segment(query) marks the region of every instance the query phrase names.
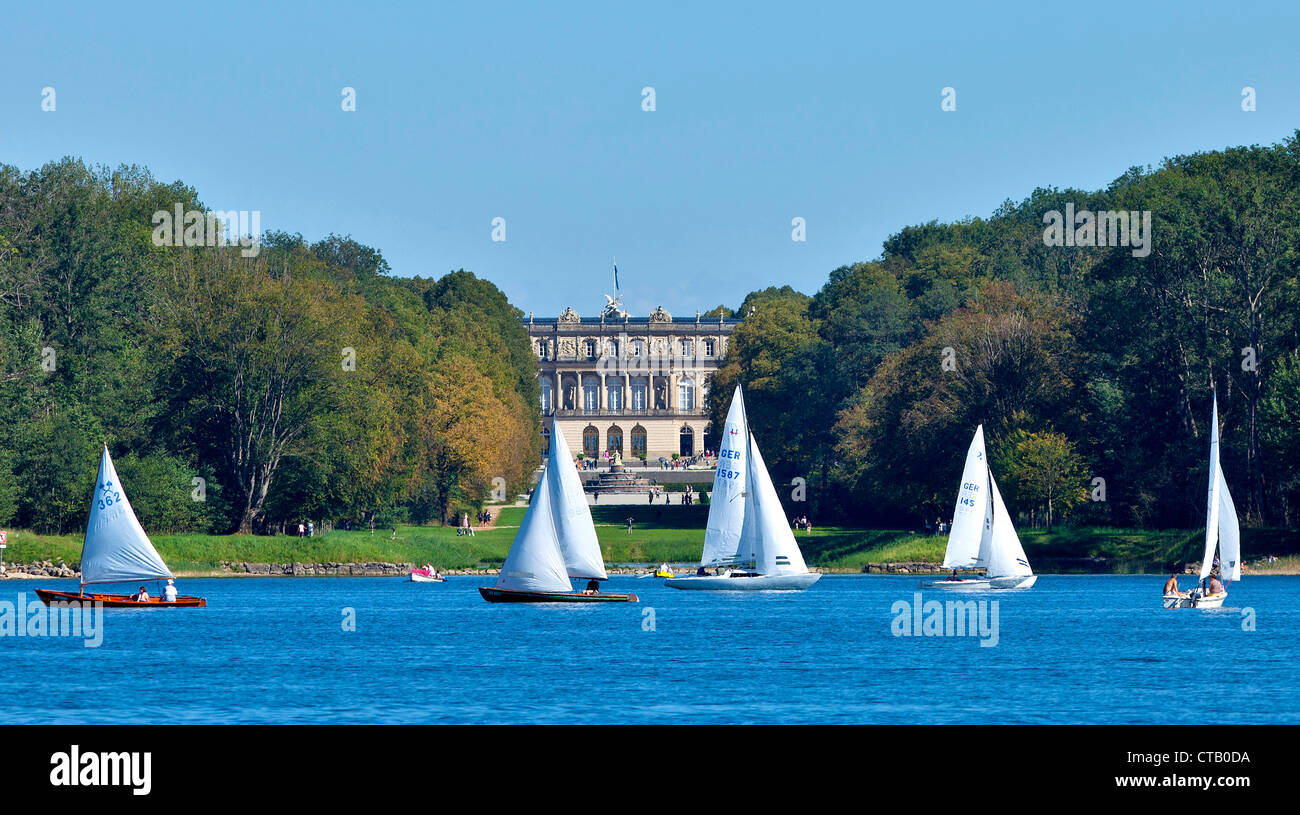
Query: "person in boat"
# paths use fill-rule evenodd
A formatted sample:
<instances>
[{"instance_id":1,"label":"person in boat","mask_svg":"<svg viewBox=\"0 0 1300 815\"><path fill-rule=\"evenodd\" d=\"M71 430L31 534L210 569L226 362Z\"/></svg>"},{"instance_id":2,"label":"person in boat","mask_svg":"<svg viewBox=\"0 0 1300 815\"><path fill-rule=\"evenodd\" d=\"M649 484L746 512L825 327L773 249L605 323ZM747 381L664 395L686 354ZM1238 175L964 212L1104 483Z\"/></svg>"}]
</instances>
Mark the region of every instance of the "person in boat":
<instances>
[{"instance_id":1,"label":"person in boat","mask_svg":"<svg viewBox=\"0 0 1300 815\"><path fill-rule=\"evenodd\" d=\"M1212 595L1219 594L1224 592L1224 588L1217 576L1212 574L1209 579L1207 585L1207 594Z\"/></svg>"},{"instance_id":2,"label":"person in boat","mask_svg":"<svg viewBox=\"0 0 1300 815\"><path fill-rule=\"evenodd\" d=\"M174 579L169 579L163 593L165 602L173 603L177 601L178 596L178 592L174 584Z\"/></svg>"},{"instance_id":3,"label":"person in boat","mask_svg":"<svg viewBox=\"0 0 1300 815\"><path fill-rule=\"evenodd\" d=\"M704 565L701 565L697 570L696 576L704 577L708 574L706 569Z\"/></svg>"},{"instance_id":4,"label":"person in boat","mask_svg":"<svg viewBox=\"0 0 1300 815\"><path fill-rule=\"evenodd\" d=\"M950 575L944 580L947 582L951 582L960 581L961 579L958 575L956 570L954 569Z\"/></svg>"},{"instance_id":5,"label":"person in boat","mask_svg":"<svg viewBox=\"0 0 1300 815\"><path fill-rule=\"evenodd\" d=\"M1167 596L1171 595L1184 596L1183 592L1179 589L1176 572L1170 576L1164 587L1163 594Z\"/></svg>"},{"instance_id":6,"label":"person in boat","mask_svg":"<svg viewBox=\"0 0 1300 815\"><path fill-rule=\"evenodd\" d=\"M595 578L589 580L583 593L588 595L597 594L599 593L599 583Z\"/></svg>"},{"instance_id":7,"label":"person in boat","mask_svg":"<svg viewBox=\"0 0 1300 815\"><path fill-rule=\"evenodd\" d=\"M146 603L149 602L150 598L145 586L141 586L135 598L136 602Z\"/></svg>"}]
</instances>

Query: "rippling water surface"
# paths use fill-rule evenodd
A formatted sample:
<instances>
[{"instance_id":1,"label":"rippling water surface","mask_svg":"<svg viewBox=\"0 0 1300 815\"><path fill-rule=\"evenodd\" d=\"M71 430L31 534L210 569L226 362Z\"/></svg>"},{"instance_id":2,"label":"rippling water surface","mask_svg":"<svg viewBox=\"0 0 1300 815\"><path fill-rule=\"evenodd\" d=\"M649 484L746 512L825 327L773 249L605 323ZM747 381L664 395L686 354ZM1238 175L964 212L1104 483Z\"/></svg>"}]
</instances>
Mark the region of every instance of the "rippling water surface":
<instances>
[{"instance_id":1,"label":"rippling water surface","mask_svg":"<svg viewBox=\"0 0 1300 815\"><path fill-rule=\"evenodd\" d=\"M1161 576L1045 576L1028 591L962 594L963 599L998 601L997 645L982 648L977 637L897 637L892 632L895 603L955 597L920 587L915 577L827 576L805 593L718 594L669 590L659 580L614 577L606 589L636 592L641 603L586 605L489 605L478 596L479 578L453 578L441 585L382 578L191 579L178 581L184 593L207 596L206 610L106 610L102 646L87 649L79 639L0 636L0 709L6 722L166 723L506 722L613 723L753 722L760 723L1215 723L1299 723L1300 577L1252 577L1230 587L1229 609L1165 611L1160 606ZM0 582L0 610L34 598L35 587L66 587L66 581ZM355 612L356 631L342 630L350 609Z\"/></svg>"}]
</instances>

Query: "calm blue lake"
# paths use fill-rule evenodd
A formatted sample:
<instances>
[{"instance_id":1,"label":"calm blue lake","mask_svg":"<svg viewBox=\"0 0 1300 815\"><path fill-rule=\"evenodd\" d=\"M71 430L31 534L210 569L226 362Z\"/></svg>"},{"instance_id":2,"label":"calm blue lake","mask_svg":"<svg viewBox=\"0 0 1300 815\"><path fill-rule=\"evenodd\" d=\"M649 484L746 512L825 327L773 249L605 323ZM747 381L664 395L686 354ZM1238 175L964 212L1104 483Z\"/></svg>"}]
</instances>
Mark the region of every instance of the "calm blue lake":
<instances>
[{"instance_id":1,"label":"calm blue lake","mask_svg":"<svg viewBox=\"0 0 1300 815\"><path fill-rule=\"evenodd\" d=\"M452 578L447 584L414 584L393 578L191 579L178 581L183 593L207 596L206 610L106 610L102 646L86 649L80 639L0 637L0 713L6 723L680 723L689 721L735 723L1300 723L1300 577L1251 577L1230 587L1229 609L1164 611L1159 605L1163 576L1046 576L1027 592L963 593L962 599L998 600L998 643L982 648L977 637L895 637L891 608L920 590L916 577L827 576L806 593L735 595L672 591L658 580L614 577L607 588L640 594L641 603L576 606L489 605L475 591L483 578ZM68 586L68 581L0 582L0 604L35 599L33 588ZM346 608L355 610L356 631L342 631ZM922 599L953 600L956 595L928 590Z\"/></svg>"}]
</instances>

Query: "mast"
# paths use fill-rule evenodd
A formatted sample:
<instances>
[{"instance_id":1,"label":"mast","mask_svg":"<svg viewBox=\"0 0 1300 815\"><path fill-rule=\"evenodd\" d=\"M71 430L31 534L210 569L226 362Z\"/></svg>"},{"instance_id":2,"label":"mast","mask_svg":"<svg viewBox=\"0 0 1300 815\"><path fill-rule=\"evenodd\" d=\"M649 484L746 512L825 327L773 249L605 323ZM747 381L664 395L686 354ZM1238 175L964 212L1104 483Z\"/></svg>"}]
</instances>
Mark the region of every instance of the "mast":
<instances>
[{"instance_id":1,"label":"mast","mask_svg":"<svg viewBox=\"0 0 1300 815\"><path fill-rule=\"evenodd\" d=\"M750 515L754 490L754 471L752 449L752 434L748 423L747 408L742 400L741 407L742 421L745 437L745 466L746 470L745 487L740 496L747 501L745 508L746 516ZM757 554L751 550L746 565L753 563Z\"/></svg>"}]
</instances>

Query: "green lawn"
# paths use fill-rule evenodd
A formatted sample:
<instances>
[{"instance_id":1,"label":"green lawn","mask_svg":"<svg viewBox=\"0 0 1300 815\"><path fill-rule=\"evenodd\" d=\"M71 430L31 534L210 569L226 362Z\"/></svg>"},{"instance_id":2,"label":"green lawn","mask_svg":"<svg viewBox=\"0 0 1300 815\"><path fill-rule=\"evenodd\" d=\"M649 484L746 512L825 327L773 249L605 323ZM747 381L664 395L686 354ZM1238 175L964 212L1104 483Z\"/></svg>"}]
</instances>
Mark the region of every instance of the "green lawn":
<instances>
[{"instance_id":1,"label":"green lawn","mask_svg":"<svg viewBox=\"0 0 1300 815\"><path fill-rule=\"evenodd\" d=\"M452 527L399 527L395 541L390 530L337 531L305 540L292 536L158 534L152 539L165 560L176 571L214 570L221 561L258 563L321 562L431 562L444 570L501 565L526 510L509 506L497 518L497 528L478 531L474 537L460 537ZM1030 528L1019 532L1035 571L1156 571L1199 559L1204 538L1201 530L1145 530L1058 527L1051 533ZM631 506L593 507L593 518L607 563L690 562L698 560L702 547L707 506ZM859 572L869 563L941 562L946 544L945 536L927 537L904 531L825 527L795 534L809 564L830 570ZM80 559L81 535L40 535L18 530L10 532L6 561L27 563L36 560L64 561L75 566ZM1284 557L1300 554L1300 533L1291 530L1243 529L1243 548L1249 561L1268 554ZM633 528L629 533L625 520L633 517Z\"/></svg>"}]
</instances>

